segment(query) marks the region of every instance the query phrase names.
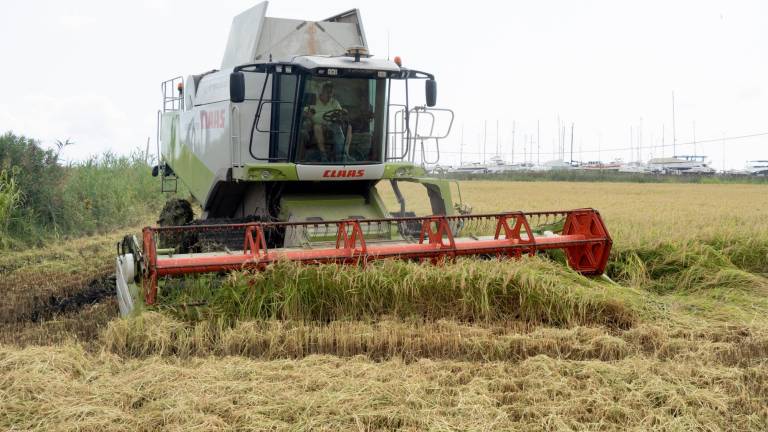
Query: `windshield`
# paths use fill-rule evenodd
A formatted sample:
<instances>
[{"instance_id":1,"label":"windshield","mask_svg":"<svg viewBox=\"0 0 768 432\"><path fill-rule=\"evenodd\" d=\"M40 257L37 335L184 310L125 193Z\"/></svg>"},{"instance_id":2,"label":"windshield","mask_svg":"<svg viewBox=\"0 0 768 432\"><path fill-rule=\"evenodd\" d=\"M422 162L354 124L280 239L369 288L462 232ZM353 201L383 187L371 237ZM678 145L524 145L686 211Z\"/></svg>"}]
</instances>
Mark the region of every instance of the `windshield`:
<instances>
[{"instance_id":1,"label":"windshield","mask_svg":"<svg viewBox=\"0 0 768 432\"><path fill-rule=\"evenodd\" d=\"M303 92L299 100L302 101L297 153L297 163L320 164L379 163L383 162L383 144L386 132L387 96L387 79L349 78L334 78L307 76Z\"/></svg>"}]
</instances>

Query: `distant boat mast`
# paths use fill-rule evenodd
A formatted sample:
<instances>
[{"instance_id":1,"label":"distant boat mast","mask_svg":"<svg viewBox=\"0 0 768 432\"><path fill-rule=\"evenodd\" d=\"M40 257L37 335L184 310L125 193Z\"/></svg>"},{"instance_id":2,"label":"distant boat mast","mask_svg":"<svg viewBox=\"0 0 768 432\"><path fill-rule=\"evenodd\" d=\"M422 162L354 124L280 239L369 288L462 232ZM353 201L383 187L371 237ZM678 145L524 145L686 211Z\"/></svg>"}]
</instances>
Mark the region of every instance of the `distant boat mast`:
<instances>
[{"instance_id":1,"label":"distant boat mast","mask_svg":"<svg viewBox=\"0 0 768 432\"><path fill-rule=\"evenodd\" d=\"M674 91L672 91L672 122L673 144L673 157L676 156L676 140L675 119L675 104Z\"/></svg>"}]
</instances>

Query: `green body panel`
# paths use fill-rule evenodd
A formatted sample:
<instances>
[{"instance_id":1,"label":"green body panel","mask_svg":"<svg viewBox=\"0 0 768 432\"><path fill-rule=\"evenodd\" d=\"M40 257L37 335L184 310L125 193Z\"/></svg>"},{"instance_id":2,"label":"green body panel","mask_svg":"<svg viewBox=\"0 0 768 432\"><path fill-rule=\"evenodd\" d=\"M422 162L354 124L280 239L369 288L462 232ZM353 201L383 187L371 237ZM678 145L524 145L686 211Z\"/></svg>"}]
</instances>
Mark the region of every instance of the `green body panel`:
<instances>
[{"instance_id":1,"label":"green body panel","mask_svg":"<svg viewBox=\"0 0 768 432\"><path fill-rule=\"evenodd\" d=\"M266 164L248 164L242 168L233 168L233 177L237 179L248 181L266 182L271 181L298 181L298 177L296 164L290 163L270 163Z\"/></svg>"},{"instance_id":2,"label":"green body panel","mask_svg":"<svg viewBox=\"0 0 768 432\"><path fill-rule=\"evenodd\" d=\"M324 220L343 220L358 217L368 219L379 219L388 217L389 215L374 188L370 195L376 195L376 199L371 199L367 203L364 196L334 195L284 195L281 200L281 213L279 217L282 220L294 220L303 221L311 217L320 217Z\"/></svg>"},{"instance_id":3,"label":"green body panel","mask_svg":"<svg viewBox=\"0 0 768 432\"><path fill-rule=\"evenodd\" d=\"M267 163L265 164L246 164L243 168L233 168L233 178L246 181L299 181L295 163ZM408 162L400 162L396 163L386 163L382 179L399 179L414 178L426 175L425 169Z\"/></svg>"},{"instance_id":4,"label":"green body panel","mask_svg":"<svg viewBox=\"0 0 768 432\"><path fill-rule=\"evenodd\" d=\"M421 184L426 187L431 199L438 199L442 200L445 210L445 215L452 215L456 214L449 181L445 179L430 178L426 177L419 178L402 178L396 179L396 181L411 182Z\"/></svg>"},{"instance_id":5,"label":"green body panel","mask_svg":"<svg viewBox=\"0 0 768 432\"><path fill-rule=\"evenodd\" d=\"M320 218L324 221L355 219L382 219L390 216L381 198L375 188L370 191L368 201L361 195L357 196L324 194L320 195L308 195L296 194L284 195L281 200L281 212L278 219L288 221L304 221L310 218ZM379 227L367 227L366 239L393 239L396 233L392 226L386 224ZM308 232L310 241L330 241L336 239L336 231L329 232L325 229L314 232L310 228ZM287 240L286 243L296 243Z\"/></svg>"},{"instance_id":6,"label":"green body panel","mask_svg":"<svg viewBox=\"0 0 768 432\"><path fill-rule=\"evenodd\" d=\"M162 116L162 129L163 157L173 170L176 175L199 202L203 203L214 181L214 173L193 153L189 147L182 144L179 138L179 112L164 112Z\"/></svg>"},{"instance_id":7,"label":"green body panel","mask_svg":"<svg viewBox=\"0 0 768 432\"><path fill-rule=\"evenodd\" d=\"M384 172L383 179L401 179L418 177L426 175L426 173L424 169L408 162L397 162L393 163L386 163Z\"/></svg>"}]
</instances>

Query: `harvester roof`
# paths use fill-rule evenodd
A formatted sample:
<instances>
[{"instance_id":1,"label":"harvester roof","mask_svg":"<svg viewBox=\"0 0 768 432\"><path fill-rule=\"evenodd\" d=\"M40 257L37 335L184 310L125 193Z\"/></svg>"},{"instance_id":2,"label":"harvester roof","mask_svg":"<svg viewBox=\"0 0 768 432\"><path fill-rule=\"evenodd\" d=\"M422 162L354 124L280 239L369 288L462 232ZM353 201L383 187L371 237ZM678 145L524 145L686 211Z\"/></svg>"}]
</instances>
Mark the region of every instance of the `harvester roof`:
<instances>
[{"instance_id":1,"label":"harvester roof","mask_svg":"<svg viewBox=\"0 0 768 432\"><path fill-rule=\"evenodd\" d=\"M400 72L400 67L392 61L383 59L366 58L362 58L358 61L351 57L343 56L299 56L292 59L292 63L304 68L311 70L323 68L354 69L379 70L390 72Z\"/></svg>"}]
</instances>

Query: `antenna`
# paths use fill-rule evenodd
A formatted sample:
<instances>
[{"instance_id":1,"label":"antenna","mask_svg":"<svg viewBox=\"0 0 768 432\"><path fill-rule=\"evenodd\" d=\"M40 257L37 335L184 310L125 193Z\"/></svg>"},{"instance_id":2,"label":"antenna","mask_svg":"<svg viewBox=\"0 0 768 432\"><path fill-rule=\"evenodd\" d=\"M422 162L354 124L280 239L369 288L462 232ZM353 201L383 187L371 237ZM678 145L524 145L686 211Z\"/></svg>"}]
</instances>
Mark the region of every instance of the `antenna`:
<instances>
[{"instance_id":1,"label":"antenna","mask_svg":"<svg viewBox=\"0 0 768 432\"><path fill-rule=\"evenodd\" d=\"M558 113L557 120L558 118L557 133L557 147L555 148L553 142L553 160L554 158L556 153L559 152L560 147L562 144L562 139L561 135L562 125L560 117Z\"/></svg>"},{"instance_id":2,"label":"antenna","mask_svg":"<svg viewBox=\"0 0 768 432\"><path fill-rule=\"evenodd\" d=\"M483 144L483 165L487 164L486 163L486 152L487 124L487 120L484 120L484 125Z\"/></svg>"},{"instance_id":3,"label":"antenna","mask_svg":"<svg viewBox=\"0 0 768 432\"><path fill-rule=\"evenodd\" d=\"M726 171L726 161L725 142L725 133L723 130L722 135L722 146L723 166L723 173L727 172Z\"/></svg>"},{"instance_id":4,"label":"antenna","mask_svg":"<svg viewBox=\"0 0 768 432\"><path fill-rule=\"evenodd\" d=\"M694 119L692 126L693 126L693 141L694 151L694 155L697 155L696 136L696 123Z\"/></svg>"},{"instance_id":5,"label":"antenna","mask_svg":"<svg viewBox=\"0 0 768 432\"><path fill-rule=\"evenodd\" d=\"M673 155L671 156L675 157L676 155L676 142L675 121L675 104L674 91L672 91L672 122L673 144Z\"/></svg>"},{"instance_id":6,"label":"antenna","mask_svg":"<svg viewBox=\"0 0 768 432\"><path fill-rule=\"evenodd\" d=\"M523 142L524 146L524 163L527 163L528 161L528 150L527 152L528 144L528 135L526 134L524 134L524 138Z\"/></svg>"},{"instance_id":7,"label":"antenna","mask_svg":"<svg viewBox=\"0 0 768 432\"><path fill-rule=\"evenodd\" d=\"M602 133L599 132L598 135L598 161L602 161L601 156L602 138Z\"/></svg>"},{"instance_id":8,"label":"antenna","mask_svg":"<svg viewBox=\"0 0 768 432\"><path fill-rule=\"evenodd\" d=\"M573 151L574 131L574 122L572 122L571 129L571 134L570 153L570 164L572 167L573 163Z\"/></svg>"},{"instance_id":9,"label":"antenna","mask_svg":"<svg viewBox=\"0 0 768 432\"><path fill-rule=\"evenodd\" d=\"M537 120L537 165L540 165L540 122L541 121Z\"/></svg>"},{"instance_id":10,"label":"antenna","mask_svg":"<svg viewBox=\"0 0 768 432\"><path fill-rule=\"evenodd\" d=\"M512 132L512 146L511 163L514 164L515 148L515 137L516 125L515 121L513 121Z\"/></svg>"},{"instance_id":11,"label":"antenna","mask_svg":"<svg viewBox=\"0 0 768 432\"><path fill-rule=\"evenodd\" d=\"M644 118L640 117L640 126L637 127L637 162L641 162L643 159L643 155L642 151L643 147L643 119Z\"/></svg>"},{"instance_id":12,"label":"antenna","mask_svg":"<svg viewBox=\"0 0 768 432\"><path fill-rule=\"evenodd\" d=\"M464 165L463 164L463 157L464 137L464 123L462 123L461 135L460 148L460 166Z\"/></svg>"},{"instance_id":13,"label":"antenna","mask_svg":"<svg viewBox=\"0 0 768 432\"><path fill-rule=\"evenodd\" d=\"M388 27L387 32L387 60L391 59L390 58L390 30Z\"/></svg>"}]
</instances>

